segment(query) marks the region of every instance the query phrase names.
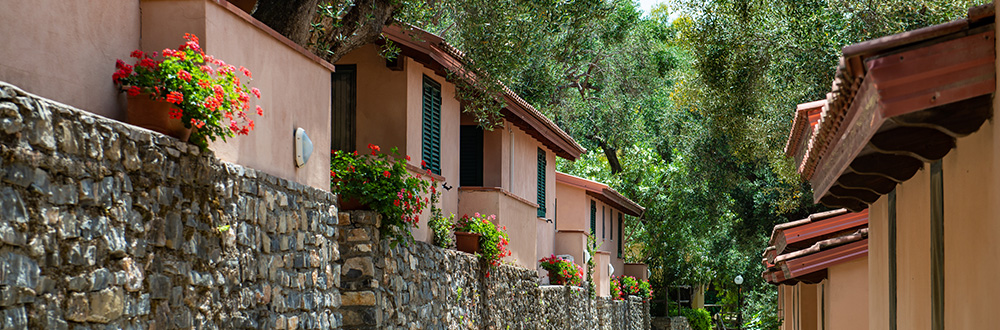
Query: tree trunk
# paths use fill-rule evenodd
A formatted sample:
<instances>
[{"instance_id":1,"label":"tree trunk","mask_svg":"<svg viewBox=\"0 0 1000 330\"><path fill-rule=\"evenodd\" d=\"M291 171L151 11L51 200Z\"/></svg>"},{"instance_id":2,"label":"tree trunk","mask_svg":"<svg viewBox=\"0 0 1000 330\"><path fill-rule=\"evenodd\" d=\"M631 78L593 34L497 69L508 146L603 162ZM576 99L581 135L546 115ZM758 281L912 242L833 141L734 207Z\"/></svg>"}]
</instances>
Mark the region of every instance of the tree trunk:
<instances>
[{"instance_id":1,"label":"tree trunk","mask_svg":"<svg viewBox=\"0 0 1000 330\"><path fill-rule=\"evenodd\" d=\"M253 16L279 33L288 38L297 44L305 46L309 42L310 36L310 27L318 8L319 0L258 0L256 9Z\"/></svg>"},{"instance_id":2,"label":"tree trunk","mask_svg":"<svg viewBox=\"0 0 1000 330\"><path fill-rule=\"evenodd\" d=\"M392 22L394 14L401 8L402 2L390 0L362 0L354 1L354 5L347 8L337 25L334 17L319 17L318 10L320 3L328 4L332 1L320 0L259 0L253 16L270 27L296 43L308 49L317 56L332 63L348 53L367 44L375 42L381 35L383 27ZM311 28L315 22L325 27L322 33L312 33ZM314 45L325 45L320 47Z\"/></svg>"},{"instance_id":3,"label":"tree trunk","mask_svg":"<svg viewBox=\"0 0 1000 330\"><path fill-rule=\"evenodd\" d=\"M601 139L595 139L595 140L604 153L607 159L613 175L620 173L623 169L619 159L617 155L617 149L609 145Z\"/></svg>"}]
</instances>

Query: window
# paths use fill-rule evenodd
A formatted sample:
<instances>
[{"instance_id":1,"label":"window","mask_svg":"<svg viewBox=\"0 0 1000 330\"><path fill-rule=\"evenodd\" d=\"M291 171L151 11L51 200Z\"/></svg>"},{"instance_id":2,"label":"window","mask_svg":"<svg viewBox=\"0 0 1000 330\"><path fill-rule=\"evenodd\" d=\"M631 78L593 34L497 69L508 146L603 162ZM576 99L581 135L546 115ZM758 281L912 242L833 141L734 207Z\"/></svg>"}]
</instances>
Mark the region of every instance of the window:
<instances>
[{"instance_id":1,"label":"window","mask_svg":"<svg viewBox=\"0 0 1000 330\"><path fill-rule=\"evenodd\" d=\"M424 75L423 80L422 103L422 159L426 164L424 168L436 174L441 174L440 161L440 137L441 121L440 117L441 97L441 87L439 83Z\"/></svg>"},{"instance_id":2,"label":"window","mask_svg":"<svg viewBox=\"0 0 1000 330\"><path fill-rule=\"evenodd\" d=\"M336 72L332 73L331 98L332 96L331 115L331 149L349 152L356 150L356 65L336 65Z\"/></svg>"},{"instance_id":3,"label":"window","mask_svg":"<svg viewBox=\"0 0 1000 330\"><path fill-rule=\"evenodd\" d=\"M460 132L460 153L459 157L460 163L460 171L459 186L473 186L478 187L483 185L483 129L477 125L462 125Z\"/></svg>"},{"instance_id":4,"label":"window","mask_svg":"<svg viewBox=\"0 0 1000 330\"><path fill-rule=\"evenodd\" d=\"M622 233L623 220L622 219L622 213L618 212L618 225L617 248L617 252L618 258L622 258L623 253L622 250L623 246Z\"/></svg>"},{"instance_id":5,"label":"window","mask_svg":"<svg viewBox=\"0 0 1000 330\"><path fill-rule=\"evenodd\" d=\"M596 238L596 211L597 213L596 202L593 200L591 200L591 235L594 235Z\"/></svg>"},{"instance_id":6,"label":"window","mask_svg":"<svg viewBox=\"0 0 1000 330\"><path fill-rule=\"evenodd\" d=\"M537 171L537 204L539 205L536 216L544 218L546 215L546 207L545 203L546 197L546 153L542 148L538 148Z\"/></svg>"}]
</instances>

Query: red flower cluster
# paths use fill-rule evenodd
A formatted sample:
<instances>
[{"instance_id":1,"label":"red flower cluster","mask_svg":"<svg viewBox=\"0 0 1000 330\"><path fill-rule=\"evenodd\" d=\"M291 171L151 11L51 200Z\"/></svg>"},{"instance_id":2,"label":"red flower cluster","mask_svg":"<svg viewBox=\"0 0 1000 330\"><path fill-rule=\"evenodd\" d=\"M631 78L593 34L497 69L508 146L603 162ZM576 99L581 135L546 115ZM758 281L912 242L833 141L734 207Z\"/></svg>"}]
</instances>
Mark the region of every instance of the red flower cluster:
<instances>
[{"instance_id":1,"label":"red flower cluster","mask_svg":"<svg viewBox=\"0 0 1000 330\"><path fill-rule=\"evenodd\" d=\"M166 101L170 103L179 104L184 101L183 100L183 94L180 92L174 91L172 91L167 94Z\"/></svg>"},{"instance_id":2,"label":"red flower cluster","mask_svg":"<svg viewBox=\"0 0 1000 330\"><path fill-rule=\"evenodd\" d=\"M193 134L214 140L218 137L225 137L237 135L246 135L255 128L255 122L246 116L251 108L251 94L260 100L261 94L259 89L244 85L236 74L240 73L249 80L253 74L245 67L237 67L205 54L200 46L198 37L192 34L184 34L185 42L176 49L165 49L160 52L146 53L138 49L129 54L136 62L134 66L127 64L119 59L116 63L116 70L112 77L121 90L133 97L147 92L155 99L168 102L176 105L169 115L174 118L183 118L186 124L200 129ZM263 115L263 111L258 104L255 109L256 115Z\"/></svg>"},{"instance_id":3,"label":"red flower cluster","mask_svg":"<svg viewBox=\"0 0 1000 330\"><path fill-rule=\"evenodd\" d=\"M539 260L540 266L544 269L548 271L550 283L556 285L564 285L581 286L584 278L584 272L582 267L568 260L560 258L552 254L550 257L543 258Z\"/></svg>"}]
</instances>

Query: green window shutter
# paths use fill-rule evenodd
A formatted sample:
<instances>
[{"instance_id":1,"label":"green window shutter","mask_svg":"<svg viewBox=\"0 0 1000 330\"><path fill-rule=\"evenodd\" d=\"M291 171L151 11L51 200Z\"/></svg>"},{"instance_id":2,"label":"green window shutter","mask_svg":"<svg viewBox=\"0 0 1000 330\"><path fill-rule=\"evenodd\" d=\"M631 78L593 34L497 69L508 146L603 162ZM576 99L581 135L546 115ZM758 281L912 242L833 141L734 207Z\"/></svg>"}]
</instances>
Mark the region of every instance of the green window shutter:
<instances>
[{"instance_id":1,"label":"green window shutter","mask_svg":"<svg viewBox=\"0 0 1000 330\"><path fill-rule=\"evenodd\" d=\"M432 173L441 174L440 161L440 151L441 121L440 116L441 108L441 84L424 75L423 80L422 105L422 159L426 164L425 169L429 169Z\"/></svg>"},{"instance_id":2,"label":"green window shutter","mask_svg":"<svg viewBox=\"0 0 1000 330\"><path fill-rule=\"evenodd\" d=\"M622 213L618 213L618 225L617 246L617 252L618 258L622 258L623 253L622 250L623 245L622 236L623 238L622 231L623 222L622 219Z\"/></svg>"},{"instance_id":3,"label":"green window shutter","mask_svg":"<svg viewBox=\"0 0 1000 330\"><path fill-rule=\"evenodd\" d=\"M595 236L596 238L596 214L597 210L595 201L591 200L591 234Z\"/></svg>"},{"instance_id":4,"label":"green window shutter","mask_svg":"<svg viewBox=\"0 0 1000 330\"><path fill-rule=\"evenodd\" d=\"M537 212L537 217L545 217L546 213L546 207L545 203L546 199L546 153L542 148L538 148L537 173L537 203L539 206Z\"/></svg>"}]
</instances>

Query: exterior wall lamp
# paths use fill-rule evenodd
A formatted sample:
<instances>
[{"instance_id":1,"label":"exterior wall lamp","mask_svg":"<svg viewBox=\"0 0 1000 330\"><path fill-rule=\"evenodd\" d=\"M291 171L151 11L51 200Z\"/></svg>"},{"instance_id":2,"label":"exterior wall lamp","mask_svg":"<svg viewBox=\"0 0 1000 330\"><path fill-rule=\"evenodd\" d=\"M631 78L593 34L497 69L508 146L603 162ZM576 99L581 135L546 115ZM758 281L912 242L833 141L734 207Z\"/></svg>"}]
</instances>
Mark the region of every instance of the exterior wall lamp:
<instances>
[{"instance_id":1,"label":"exterior wall lamp","mask_svg":"<svg viewBox=\"0 0 1000 330\"><path fill-rule=\"evenodd\" d=\"M295 129L294 134L295 139L294 140L295 157L296 167L302 167L310 158L314 148L313 143L303 128L300 127Z\"/></svg>"}]
</instances>

